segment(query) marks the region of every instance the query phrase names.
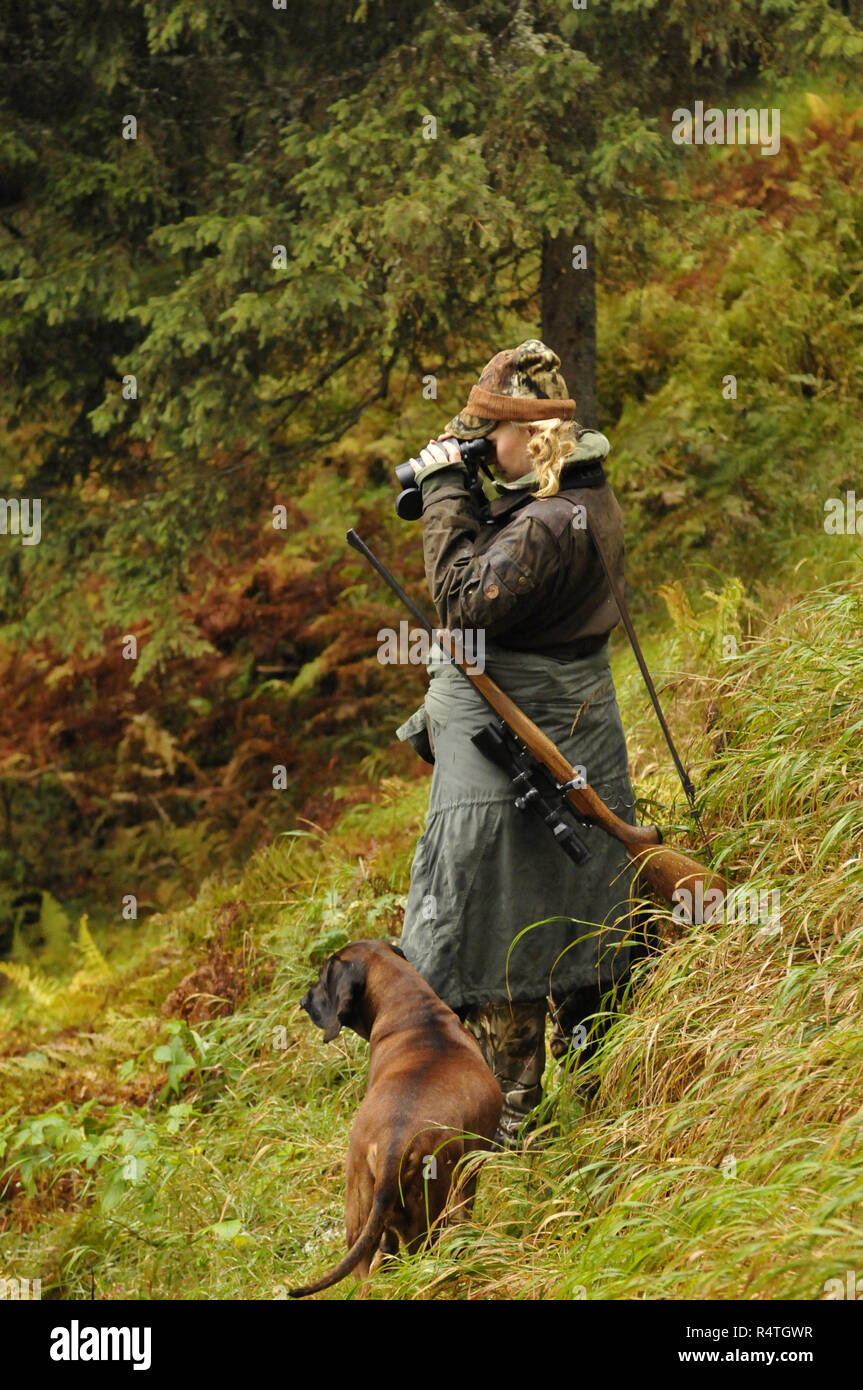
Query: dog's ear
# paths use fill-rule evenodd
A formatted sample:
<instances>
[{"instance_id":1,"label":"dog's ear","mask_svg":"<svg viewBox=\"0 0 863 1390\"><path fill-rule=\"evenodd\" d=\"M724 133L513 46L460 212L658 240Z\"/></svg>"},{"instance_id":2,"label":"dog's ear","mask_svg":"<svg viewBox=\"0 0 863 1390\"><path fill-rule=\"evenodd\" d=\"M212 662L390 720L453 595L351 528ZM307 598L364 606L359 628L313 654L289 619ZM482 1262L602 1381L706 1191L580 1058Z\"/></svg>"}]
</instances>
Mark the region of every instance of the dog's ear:
<instances>
[{"instance_id":1,"label":"dog's ear","mask_svg":"<svg viewBox=\"0 0 863 1390\"><path fill-rule=\"evenodd\" d=\"M323 1012L324 1042L329 1042L335 1039L343 1026L353 1026L352 1019L365 987L365 967L360 960L342 960L334 955L328 964L326 984L326 1001Z\"/></svg>"}]
</instances>

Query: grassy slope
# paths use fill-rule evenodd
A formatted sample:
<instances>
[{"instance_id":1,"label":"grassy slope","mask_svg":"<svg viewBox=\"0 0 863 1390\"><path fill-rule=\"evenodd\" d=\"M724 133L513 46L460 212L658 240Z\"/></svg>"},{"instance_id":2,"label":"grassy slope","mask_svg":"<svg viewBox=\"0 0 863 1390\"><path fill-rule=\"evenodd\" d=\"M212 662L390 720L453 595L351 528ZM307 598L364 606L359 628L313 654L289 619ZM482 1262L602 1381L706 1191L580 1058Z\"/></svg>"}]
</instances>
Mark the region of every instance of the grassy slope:
<instances>
[{"instance_id":1,"label":"grassy slope","mask_svg":"<svg viewBox=\"0 0 863 1390\"><path fill-rule=\"evenodd\" d=\"M477 1222L376 1283L376 1297L820 1297L826 1280L863 1261L861 1118L863 1038L860 1010L863 882L859 854L863 825L859 755L863 714L863 658L859 643L862 587L849 583L811 594L781 612L730 662L694 660L703 631L680 632L669 665L700 672L678 678L676 697L689 708L710 707L712 727L701 773L720 856L732 876L781 890L782 930L761 936L757 924L691 930L653 962L597 1057L602 1092L587 1113L571 1083L547 1078L564 1133L540 1153L495 1157L483 1177ZM326 1048L296 1004L311 974L309 948L397 930L413 847L424 813L427 784L392 778L373 805L352 805L328 836L287 836L251 861L239 884L208 884L188 911L153 923L102 963L91 951L75 988L42 1007L24 990L16 991L19 1033L3 1037L0 1105L24 1096L31 1117L53 1102L55 1120L39 1128L16 1113L5 1124L16 1181L3 1210L2 1272L37 1277L62 1296L86 1296L92 1269L98 1293L111 1297L267 1298L333 1263L342 1243L343 1163L351 1117L364 1090L367 1046L351 1034ZM173 1026L178 1090L158 1099L172 1034L158 1009L171 987L208 954L215 974L188 987L222 993L258 972L259 985L228 1018ZM645 742L633 752L637 776L657 752ZM624 712L639 698L625 676L621 681ZM350 1296L349 1282L322 1296Z\"/></svg>"}]
</instances>

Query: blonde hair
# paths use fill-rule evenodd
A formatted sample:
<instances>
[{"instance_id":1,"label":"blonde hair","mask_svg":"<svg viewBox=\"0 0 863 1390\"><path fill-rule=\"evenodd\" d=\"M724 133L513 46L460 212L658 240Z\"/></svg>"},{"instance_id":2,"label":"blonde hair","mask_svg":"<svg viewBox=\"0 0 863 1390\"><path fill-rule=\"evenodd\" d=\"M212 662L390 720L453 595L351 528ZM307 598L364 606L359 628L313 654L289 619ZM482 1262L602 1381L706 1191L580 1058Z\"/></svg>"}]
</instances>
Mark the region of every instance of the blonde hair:
<instances>
[{"instance_id":1,"label":"blonde hair","mask_svg":"<svg viewBox=\"0 0 863 1390\"><path fill-rule=\"evenodd\" d=\"M576 443L576 431L578 427L575 420L552 419L530 422L512 421L514 428L521 433L527 434L527 450L538 479L538 489L532 494L536 497L551 497L560 490L560 476L565 462Z\"/></svg>"}]
</instances>

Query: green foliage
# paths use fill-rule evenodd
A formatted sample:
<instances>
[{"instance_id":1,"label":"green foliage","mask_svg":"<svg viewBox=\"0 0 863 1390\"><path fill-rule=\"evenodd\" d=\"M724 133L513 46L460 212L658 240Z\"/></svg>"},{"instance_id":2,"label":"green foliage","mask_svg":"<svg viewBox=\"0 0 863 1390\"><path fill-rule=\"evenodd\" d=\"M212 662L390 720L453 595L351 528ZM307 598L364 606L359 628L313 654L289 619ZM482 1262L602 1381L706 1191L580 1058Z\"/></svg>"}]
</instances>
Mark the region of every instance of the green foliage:
<instances>
[{"instance_id":1,"label":"green foliage","mask_svg":"<svg viewBox=\"0 0 863 1390\"><path fill-rule=\"evenodd\" d=\"M696 248L690 233L682 255L678 230L644 221L646 272L642 282L607 300L599 316L606 318L598 379L606 384L605 405L618 418L612 472L627 519L631 571L637 578L680 561L755 578L811 555L822 565L839 558L839 545L825 554L824 503L853 484L863 465L858 415L863 369L859 323L863 301L863 224L855 185L863 143L863 107L849 111L836 98L828 104L813 93L808 96L808 121L797 112L800 135L783 132L781 153L768 161L752 151L730 147L702 173L698 192L715 200L729 233ZM730 377L736 381L736 397L728 397Z\"/></svg>"},{"instance_id":2,"label":"green foliage","mask_svg":"<svg viewBox=\"0 0 863 1390\"><path fill-rule=\"evenodd\" d=\"M184 1033L197 1044L200 1058L202 1058L206 1048L199 1036L191 1029L186 1028L175 1019L166 1026L171 1038L170 1043L161 1045L154 1050L153 1057L155 1062L166 1066L167 1074L167 1081L159 1099L164 1101L171 1092L178 1096L181 1094L181 1082L196 1066L200 1067L200 1060L196 1063L195 1057L189 1053L183 1039ZM200 1080L200 1070L197 1076Z\"/></svg>"}]
</instances>

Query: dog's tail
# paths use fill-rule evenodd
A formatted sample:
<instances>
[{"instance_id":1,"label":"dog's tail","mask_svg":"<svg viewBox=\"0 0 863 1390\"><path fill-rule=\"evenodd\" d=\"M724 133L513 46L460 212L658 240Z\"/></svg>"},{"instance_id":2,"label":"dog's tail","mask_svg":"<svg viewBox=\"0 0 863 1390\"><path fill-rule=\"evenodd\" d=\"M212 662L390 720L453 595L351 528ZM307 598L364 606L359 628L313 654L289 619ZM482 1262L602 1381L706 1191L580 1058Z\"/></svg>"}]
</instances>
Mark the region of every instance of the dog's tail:
<instances>
[{"instance_id":1,"label":"dog's tail","mask_svg":"<svg viewBox=\"0 0 863 1390\"><path fill-rule=\"evenodd\" d=\"M326 1275L312 1284L287 1291L290 1298L298 1298L319 1292L335 1284L348 1275L364 1257L376 1248L385 1229L387 1222L393 1211L398 1187L398 1154L395 1150L395 1161L387 1163L376 1184L374 1198L370 1212L362 1231L343 1259Z\"/></svg>"}]
</instances>

